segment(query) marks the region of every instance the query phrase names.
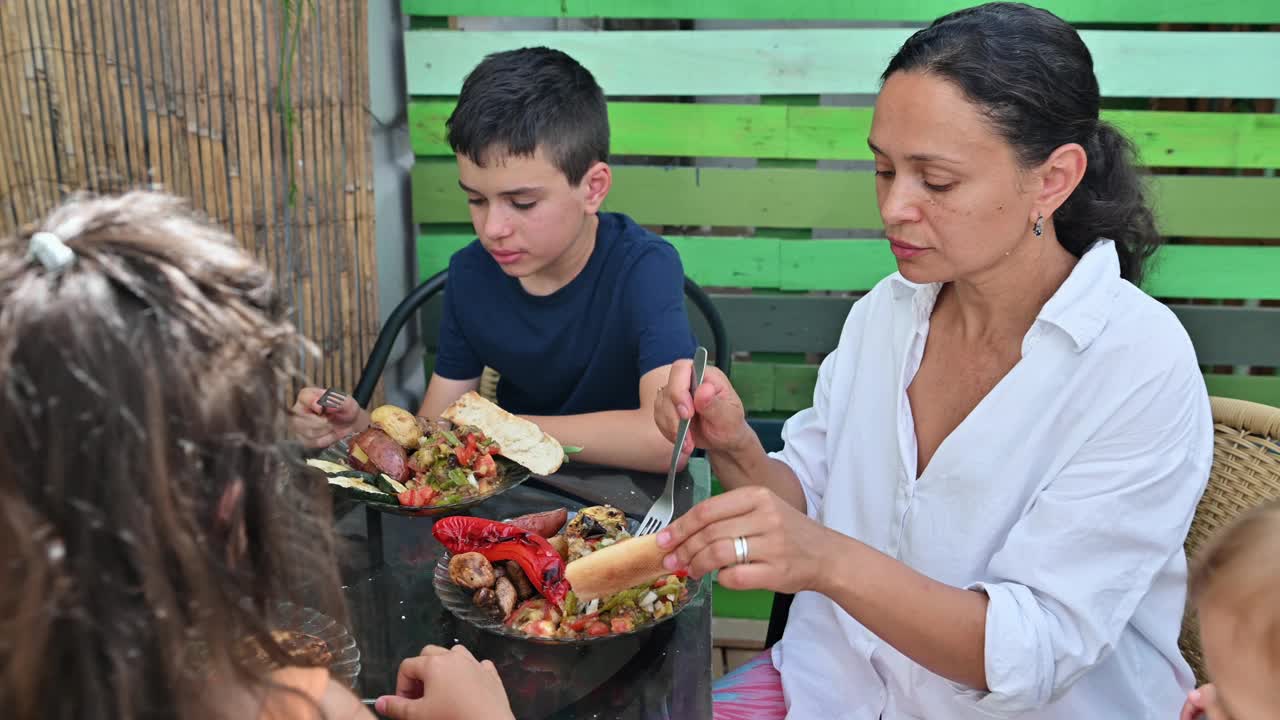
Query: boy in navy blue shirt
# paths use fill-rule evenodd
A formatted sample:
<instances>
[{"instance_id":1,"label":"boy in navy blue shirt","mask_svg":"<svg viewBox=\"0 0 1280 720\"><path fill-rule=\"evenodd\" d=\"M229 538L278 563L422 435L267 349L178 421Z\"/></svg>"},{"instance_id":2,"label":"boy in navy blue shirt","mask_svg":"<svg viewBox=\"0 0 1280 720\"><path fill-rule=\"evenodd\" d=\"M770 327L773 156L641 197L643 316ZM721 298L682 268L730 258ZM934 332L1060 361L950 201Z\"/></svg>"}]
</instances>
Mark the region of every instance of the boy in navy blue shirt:
<instances>
[{"instance_id":1,"label":"boy in navy blue shirt","mask_svg":"<svg viewBox=\"0 0 1280 720\"><path fill-rule=\"evenodd\" d=\"M604 94L590 73L565 53L545 48L526 48L490 55L468 75L448 125L448 139L457 156L460 188L466 196L478 239L453 255L449 266L437 360L419 414L434 418L465 392L476 389L485 365L499 372L498 404L535 422L563 444L583 447L581 461L665 473L673 448L653 423L653 405L672 361L692 356L695 343L684 308L682 263L673 246L624 215L599 211L611 187L608 119ZM322 390L307 387L294 405L295 429L310 445L321 446L368 425L368 414L349 399L344 407L326 414L315 404Z\"/></svg>"}]
</instances>

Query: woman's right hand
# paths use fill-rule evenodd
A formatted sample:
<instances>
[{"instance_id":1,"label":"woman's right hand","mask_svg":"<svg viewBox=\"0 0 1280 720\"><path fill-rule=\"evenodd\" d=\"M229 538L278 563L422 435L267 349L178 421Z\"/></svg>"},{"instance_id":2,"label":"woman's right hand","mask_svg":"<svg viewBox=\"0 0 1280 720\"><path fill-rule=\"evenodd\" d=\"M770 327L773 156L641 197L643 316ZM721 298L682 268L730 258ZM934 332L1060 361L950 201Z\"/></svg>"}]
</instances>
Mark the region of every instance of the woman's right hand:
<instances>
[{"instance_id":1,"label":"woman's right hand","mask_svg":"<svg viewBox=\"0 0 1280 720\"><path fill-rule=\"evenodd\" d=\"M475 720L479 718L501 720L514 717L501 680L491 660L479 661L462 645L455 645L451 650L428 644L419 656L402 661L398 674L396 695L378 697L374 708L380 715L397 720Z\"/></svg>"},{"instance_id":2,"label":"woman's right hand","mask_svg":"<svg viewBox=\"0 0 1280 720\"><path fill-rule=\"evenodd\" d=\"M1179 720L1230 720L1216 700L1216 689L1211 682L1190 692L1179 716Z\"/></svg>"},{"instance_id":3,"label":"woman's right hand","mask_svg":"<svg viewBox=\"0 0 1280 720\"><path fill-rule=\"evenodd\" d=\"M369 423L368 416L353 398L347 396L339 407L330 409L322 407L317 403L326 390L314 387L303 387L290 411L290 425L293 432L304 446L311 448L327 447L355 432L365 429Z\"/></svg>"},{"instance_id":4,"label":"woman's right hand","mask_svg":"<svg viewBox=\"0 0 1280 720\"><path fill-rule=\"evenodd\" d=\"M696 393L690 393L693 373L691 360L678 360L671 366L667 383L659 391L654 411L656 424L668 441L675 442L679 422L684 419L692 419L686 444L712 452L732 453L745 447L749 447L754 434L747 422L743 404L727 377L716 366L705 367L703 381Z\"/></svg>"}]
</instances>

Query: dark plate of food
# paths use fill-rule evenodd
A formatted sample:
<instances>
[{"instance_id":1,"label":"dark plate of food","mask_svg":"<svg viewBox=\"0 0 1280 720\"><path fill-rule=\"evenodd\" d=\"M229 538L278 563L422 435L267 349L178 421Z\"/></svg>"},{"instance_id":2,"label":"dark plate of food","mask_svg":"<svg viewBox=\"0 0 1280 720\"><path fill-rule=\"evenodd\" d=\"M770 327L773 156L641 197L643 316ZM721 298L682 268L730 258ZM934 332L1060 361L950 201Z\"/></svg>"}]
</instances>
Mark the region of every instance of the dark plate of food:
<instances>
[{"instance_id":1,"label":"dark plate of food","mask_svg":"<svg viewBox=\"0 0 1280 720\"><path fill-rule=\"evenodd\" d=\"M447 548L435 566L433 584L442 604L457 617L477 627L496 634L532 642L560 645L580 645L645 632L679 614L703 590L703 583L664 570L654 536L631 537L638 524L616 508L604 504L572 512L562 509L500 521L457 516L436 522L432 533Z\"/></svg>"},{"instance_id":2,"label":"dark plate of food","mask_svg":"<svg viewBox=\"0 0 1280 720\"><path fill-rule=\"evenodd\" d=\"M534 423L512 415L474 393L468 393L443 413L443 421L432 422L393 405L383 405L371 411L372 426L329 447L306 463L325 473L334 492L384 512L409 516L442 516L462 511L524 482L533 474L548 475L559 469L567 451Z\"/></svg>"}]
</instances>

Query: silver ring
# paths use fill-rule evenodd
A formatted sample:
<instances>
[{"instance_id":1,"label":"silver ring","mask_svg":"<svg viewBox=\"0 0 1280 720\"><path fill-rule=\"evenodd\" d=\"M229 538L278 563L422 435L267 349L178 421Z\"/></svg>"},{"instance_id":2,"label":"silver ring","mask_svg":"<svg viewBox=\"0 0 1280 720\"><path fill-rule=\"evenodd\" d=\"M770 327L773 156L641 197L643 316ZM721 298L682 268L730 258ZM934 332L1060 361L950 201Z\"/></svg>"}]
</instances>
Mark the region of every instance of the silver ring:
<instances>
[{"instance_id":1,"label":"silver ring","mask_svg":"<svg viewBox=\"0 0 1280 720\"><path fill-rule=\"evenodd\" d=\"M749 549L747 538L740 536L734 539L734 546L737 564L747 564Z\"/></svg>"}]
</instances>

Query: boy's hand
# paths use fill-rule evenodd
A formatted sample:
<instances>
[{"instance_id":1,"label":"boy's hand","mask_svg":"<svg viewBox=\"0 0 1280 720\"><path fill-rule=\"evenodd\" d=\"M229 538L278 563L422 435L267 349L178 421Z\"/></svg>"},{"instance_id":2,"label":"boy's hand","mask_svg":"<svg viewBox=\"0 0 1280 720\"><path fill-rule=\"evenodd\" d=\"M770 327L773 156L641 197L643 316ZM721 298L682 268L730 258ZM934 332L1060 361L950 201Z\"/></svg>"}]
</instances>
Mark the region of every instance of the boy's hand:
<instances>
[{"instance_id":1,"label":"boy's hand","mask_svg":"<svg viewBox=\"0 0 1280 720\"><path fill-rule=\"evenodd\" d=\"M313 448L327 447L350 434L365 429L369 424L369 416L351 397L347 396L338 408L326 408L319 405L318 401L325 391L321 388L307 387L300 390L296 400L290 411L290 425L293 432L305 446Z\"/></svg>"},{"instance_id":2,"label":"boy's hand","mask_svg":"<svg viewBox=\"0 0 1280 720\"><path fill-rule=\"evenodd\" d=\"M463 646L457 644L450 650L428 644L420 656L403 660L398 673L396 695L379 697L374 707L379 714L394 720L474 720L480 718L498 720L514 718L503 685L494 665L488 660L480 662Z\"/></svg>"}]
</instances>

